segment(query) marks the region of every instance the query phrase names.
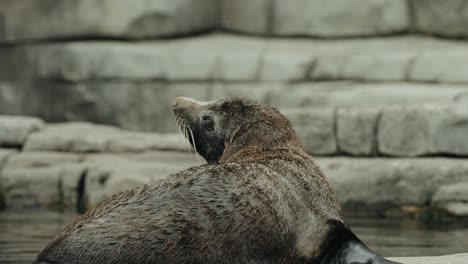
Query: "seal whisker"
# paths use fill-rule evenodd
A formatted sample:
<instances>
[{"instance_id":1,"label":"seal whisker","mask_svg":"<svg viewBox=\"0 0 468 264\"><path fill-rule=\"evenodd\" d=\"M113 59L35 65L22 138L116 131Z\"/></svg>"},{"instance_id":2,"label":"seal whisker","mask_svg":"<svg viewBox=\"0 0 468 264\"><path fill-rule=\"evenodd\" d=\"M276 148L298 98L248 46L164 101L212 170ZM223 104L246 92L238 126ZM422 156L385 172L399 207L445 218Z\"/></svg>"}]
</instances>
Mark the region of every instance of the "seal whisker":
<instances>
[{"instance_id":1,"label":"seal whisker","mask_svg":"<svg viewBox=\"0 0 468 264\"><path fill-rule=\"evenodd\" d=\"M188 124L184 123L183 124L183 133L186 140L185 139L186 152L190 162L191 162L192 158L191 157L191 146L190 142L188 138Z\"/></svg>"},{"instance_id":2,"label":"seal whisker","mask_svg":"<svg viewBox=\"0 0 468 264\"><path fill-rule=\"evenodd\" d=\"M194 150L194 154L197 161L200 161L198 154L198 153L195 140L194 136L193 131L190 126L189 124L188 128L191 136L192 141L193 145L192 143Z\"/></svg>"}]
</instances>

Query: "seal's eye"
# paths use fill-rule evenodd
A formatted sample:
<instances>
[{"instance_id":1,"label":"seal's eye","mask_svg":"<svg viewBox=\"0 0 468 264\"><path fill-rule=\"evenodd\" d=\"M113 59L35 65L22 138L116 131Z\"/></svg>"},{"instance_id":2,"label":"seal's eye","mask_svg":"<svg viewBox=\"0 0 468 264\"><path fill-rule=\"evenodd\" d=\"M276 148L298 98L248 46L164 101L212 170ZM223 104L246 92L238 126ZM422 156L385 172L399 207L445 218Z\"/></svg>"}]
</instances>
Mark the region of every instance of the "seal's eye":
<instances>
[{"instance_id":1,"label":"seal's eye","mask_svg":"<svg viewBox=\"0 0 468 264\"><path fill-rule=\"evenodd\" d=\"M212 131L214 128L214 121L212 117L208 116L203 116L202 119L203 124L204 128L208 131Z\"/></svg>"}]
</instances>

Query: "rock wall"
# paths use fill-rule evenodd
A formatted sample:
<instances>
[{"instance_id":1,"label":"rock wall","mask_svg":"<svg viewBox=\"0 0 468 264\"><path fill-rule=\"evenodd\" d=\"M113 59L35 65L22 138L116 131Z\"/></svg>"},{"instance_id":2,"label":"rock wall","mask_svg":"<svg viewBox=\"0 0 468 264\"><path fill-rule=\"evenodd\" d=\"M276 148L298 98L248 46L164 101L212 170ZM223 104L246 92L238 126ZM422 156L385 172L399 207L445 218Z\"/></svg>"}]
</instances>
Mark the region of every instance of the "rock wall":
<instances>
[{"instance_id":1,"label":"rock wall","mask_svg":"<svg viewBox=\"0 0 468 264\"><path fill-rule=\"evenodd\" d=\"M175 95L207 100L228 96L245 96L255 98L277 107L291 119L308 152L314 155L332 181L344 206L348 208L369 209L382 215L394 212L417 214L428 211L440 211L461 216L468 215L464 197L468 175L466 159L468 155L468 87L467 4L461 0L169 0L2 0L0 7L0 163L1 200L9 207L88 208L115 192L162 177L192 164L179 152L184 148L173 134L175 126L169 105ZM373 187L362 192L362 183ZM183 160L182 166L173 162Z\"/></svg>"},{"instance_id":2,"label":"rock wall","mask_svg":"<svg viewBox=\"0 0 468 264\"><path fill-rule=\"evenodd\" d=\"M343 0L222 0L103 0L98 2L90 0L66 0L58 2L51 0L3 0L0 10L0 42L12 43L58 39L97 38L138 39L182 36L219 29L244 33L277 36L340 37L352 37L373 36L412 32L433 34L451 37L466 37L468 32L465 26L468 16L465 0L357 0L351 1Z\"/></svg>"},{"instance_id":3,"label":"rock wall","mask_svg":"<svg viewBox=\"0 0 468 264\"><path fill-rule=\"evenodd\" d=\"M169 174L202 163L202 159L188 152L188 143L176 134L164 134L132 132L108 126L79 123L46 124L36 118L0 116L0 125L0 199L5 207L19 209L46 208L83 211L96 205L104 199L116 193L146 183L163 179ZM442 214L457 217L468 217L468 160L437 157L413 158L362 158L339 156L341 157L320 157L315 160L330 180L344 209L360 210L371 214L388 215L408 215L420 217ZM327 150L340 148L340 142L330 138L333 133L325 130L319 131L315 125L304 124L304 120L312 124L324 124L324 127L333 126L320 119L332 115L332 111L292 118L306 144L306 148ZM355 130L350 126L350 134ZM288 115L302 114L299 112Z\"/></svg>"},{"instance_id":4,"label":"rock wall","mask_svg":"<svg viewBox=\"0 0 468 264\"><path fill-rule=\"evenodd\" d=\"M258 98L281 108L310 107L331 107L371 105L418 105L422 103L468 102L468 93L466 88L468 49L459 39L468 36L464 22L466 18L464 1L456 0L439 1L401 0L293 0L289 1L267 0L141 0L65 1L35 0L4 0L0 8L0 114L27 115L41 117L49 122L86 121L114 125L133 130L163 132L173 132L174 127L167 113L170 99L177 95L208 99L225 96L248 96ZM433 38L433 34L447 39Z\"/></svg>"}]
</instances>

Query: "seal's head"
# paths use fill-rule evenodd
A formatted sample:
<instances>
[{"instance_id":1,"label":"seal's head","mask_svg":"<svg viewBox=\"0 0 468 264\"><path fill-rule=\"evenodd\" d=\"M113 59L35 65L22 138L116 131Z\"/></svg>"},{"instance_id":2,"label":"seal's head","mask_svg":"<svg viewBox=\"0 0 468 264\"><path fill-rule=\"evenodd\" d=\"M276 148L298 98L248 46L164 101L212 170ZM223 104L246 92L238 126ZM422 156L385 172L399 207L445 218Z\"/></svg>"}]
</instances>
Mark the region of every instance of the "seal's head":
<instances>
[{"instance_id":1,"label":"seal's head","mask_svg":"<svg viewBox=\"0 0 468 264\"><path fill-rule=\"evenodd\" d=\"M216 100L208 102L202 102L183 97L177 97L173 103L173 109L178 126L184 133L198 153L204 157L210 163L232 161L234 156L246 156L250 153L260 153L272 150L288 149L292 147L302 148L293 129L289 122L280 112L273 108L257 101L243 98L229 98ZM237 155L242 151L243 155Z\"/></svg>"}]
</instances>

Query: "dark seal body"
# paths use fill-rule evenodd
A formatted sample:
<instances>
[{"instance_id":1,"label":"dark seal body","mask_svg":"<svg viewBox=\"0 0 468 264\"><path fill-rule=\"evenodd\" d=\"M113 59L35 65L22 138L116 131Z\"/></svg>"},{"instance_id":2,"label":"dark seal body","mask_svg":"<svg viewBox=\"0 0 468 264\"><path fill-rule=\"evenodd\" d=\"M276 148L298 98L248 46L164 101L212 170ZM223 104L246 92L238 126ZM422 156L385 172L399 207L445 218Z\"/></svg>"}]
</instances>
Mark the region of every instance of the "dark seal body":
<instances>
[{"instance_id":1,"label":"dark seal body","mask_svg":"<svg viewBox=\"0 0 468 264\"><path fill-rule=\"evenodd\" d=\"M228 100L206 104L181 99L183 112L175 112L179 122L182 118L188 130L183 129L198 152L208 160L209 164L191 168L168 177L162 182L150 184L115 195L73 222L42 251L37 259L38 263L252 263L391 263L371 251L354 236L344 223L333 192L326 179L312 160L303 150L294 132L285 118L275 110L252 101L240 100ZM242 124L230 116L244 114L253 115ZM184 116L188 112L191 116Z\"/></svg>"}]
</instances>

